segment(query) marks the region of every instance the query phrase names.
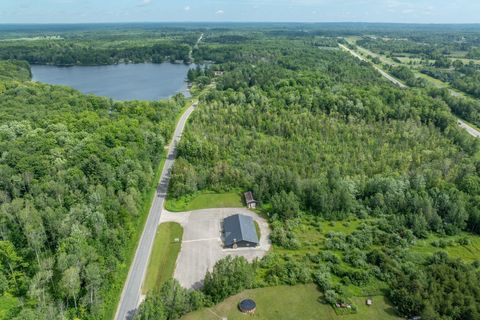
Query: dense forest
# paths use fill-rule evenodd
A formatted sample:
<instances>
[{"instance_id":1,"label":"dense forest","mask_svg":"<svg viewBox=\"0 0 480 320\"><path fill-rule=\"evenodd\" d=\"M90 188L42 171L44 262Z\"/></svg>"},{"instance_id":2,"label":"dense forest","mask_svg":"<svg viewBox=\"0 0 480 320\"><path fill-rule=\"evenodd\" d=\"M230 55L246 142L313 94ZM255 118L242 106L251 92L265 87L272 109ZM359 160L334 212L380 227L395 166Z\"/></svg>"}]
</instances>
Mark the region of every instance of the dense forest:
<instances>
[{"instance_id":1,"label":"dense forest","mask_svg":"<svg viewBox=\"0 0 480 320\"><path fill-rule=\"evenodd\" d=\"M387 37L364 37L356 43L361 46L376 52L393 56L406 56L409 54L417 55L430 58L434 60L444 57L452 53L460 51L466 51L475 52L475 48L480 45L477 30L474 32L463 32L459 31L453 32L426 32L406 33L400 32L392 33Z\"/></svg>"},{"instance_id":2,"label":"dense forest","mask_svg":"<svg viewBox=\"0 0 480 320\"><path fill-rule=\"evenodd\" d=\"M11 34L12 38L7 38L0 42L0 59L10 59L25 60L32 64L44 64L65 66L76 65L104 65L120 63L140 63L147 62L160 63L166 61L183 61L190 64L190 51L196 43L201 33L196 31L181 31L168 29L164 31L132 30L106 30L102 32L95 30L80 32L57 32L56 36L29 38L15 38L16 34Z\"/></svg>"},{"instance_id":3,"label":"dense forest","mask_svg":"<svg viewBox=\"0 0 480 320\"><path fill-rule=\"evenodd\" d=\"M29 82L30 71L27 62L0 62L0 154L0 302L10 301L11 307L6 319L103 319L108 308L114 307L125 276L131 249L135 244L138 227L143 222L145 202L149 203L148 194L153 189L155 173L163 153L165 141L170 138L178 111L185 103L182 95L170 101L156 102L114 102L109 99L83 95L71 89Z\"/></svg>"},{"instance_id":4,"label":"dense forest","mask_svg":"<svg viewBox=\"0 0 480 320\"><path fill-rule=\"evenodd\" d=\"M75 40L71 41L61 40L37 40L26 46L23 42L19 43L15 41L9 42L0 46L0 59L16 59L28 61L32 64L48 64L65 66L74 65L102 65L120 63L124 62L129 63L137 63L150 62L159 63L171 60L171 61L180 60L189 62L189 56L190 46L169 41L121 41L109 43L105 45L104 41L79 41Z\"/></svg>"},{"instance_id":5,"label":"dense forest","mask_svg":"<svg viewBox=\"0 0 480 320\"><path fill-rule=\"evenodd\" d=\"M215 81L217 87L204 96L179 146L179 157L175 164L170 189L170 196L180 197L204 190L224 191L237 189L252 190L268 215L273 231L271 238L277 250L259 262L255 286L316 282L329 303L347 302L354 293L367 295L388 290L390 298L403 316L420 316L424 319L478 319L478 264L470 265L444 257L435 260L438 267L425 257L413 254L412 249L416 242L431 236L456 238L480 233L480 192L478 142L457 126L449 104L441 91L396 88L381 78L369 64L359 62L346 53L316 46L312 36L298 36L294 39L281 36L260 42L254 41L223 43L207 35L197 54L199 59L221 61L215 68L225 73L216 78L208 71L191 72L191 79L202 84ZM449 285L460 273L468 278L456 283L464 303L455 310L457 296L448 296ZM353 222L358 226L348 233L332 231L328 221L343 221L347 230ZM428 285L440 274L445 274L445 281L438 281L436 286ZM421 291L410 291L420 280L423 286ZM410 76L407 69L394 71ZM469 239L459 238L459 243L468 243ZM409 309L411 301L418 303Z\"/></svg>"}]
</instances>

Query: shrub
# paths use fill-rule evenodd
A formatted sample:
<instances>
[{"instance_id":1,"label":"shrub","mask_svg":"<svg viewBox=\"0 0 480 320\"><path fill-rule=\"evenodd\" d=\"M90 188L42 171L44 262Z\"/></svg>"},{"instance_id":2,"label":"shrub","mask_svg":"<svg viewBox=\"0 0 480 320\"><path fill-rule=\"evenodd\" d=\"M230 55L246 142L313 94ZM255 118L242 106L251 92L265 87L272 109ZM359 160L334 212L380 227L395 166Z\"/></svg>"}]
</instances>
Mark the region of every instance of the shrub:
<instances>
[{"instance_id":1,"label":"shrub","mask_svg":"<svg viewBox=\"0 0 480 320\"><path fill-rule=\"evenodd\" d=\"M212 272L207 272L204 283L203 291L214 303L218 303L227 297L242 291L245 289L253 287L255 275L255 269L253 265L249 263L245 258L241 257L232 258L231 256L227 256L227 257L217 262L214 267Z\"/></svg>"},{"instance_id":2,"label":"shrub","mask_svg":"<svg viewBox=\"0 0 480 320\"><path fill-rule=\"evenodd\" d=\"M331 289L332 288L331 281L331 276L329 272L325 272L319 271L321 272L317 272L314 277L314 281L318 286L320 290L324 292Z\"/></svg>"}]
</instances>

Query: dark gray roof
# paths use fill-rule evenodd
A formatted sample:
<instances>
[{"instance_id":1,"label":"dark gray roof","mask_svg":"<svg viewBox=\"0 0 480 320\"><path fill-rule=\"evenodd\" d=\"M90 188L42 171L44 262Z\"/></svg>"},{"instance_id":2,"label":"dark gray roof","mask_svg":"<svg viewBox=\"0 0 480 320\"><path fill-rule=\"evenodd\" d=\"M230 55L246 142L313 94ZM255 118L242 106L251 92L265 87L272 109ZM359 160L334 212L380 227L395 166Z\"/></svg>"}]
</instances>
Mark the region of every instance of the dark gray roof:
<instances>
[{"instance_id":1,"label":"dark gray roof","mask_svg":"<svg viewBox=\"0 0 480 320\"><path fill-rule=\"evenodd\" d=\"M252 217L239 214L235 214L237 215L230 216L224 219L225 246L232 246L235 242L246 241L258 244L258 239L254 222Z\"/></svg>"},{"instance_id":2,"label":"dark gray roof","mask_svg":"<svg viewBox=\"0 0 480 320\"><path fill-rule=\"evenodd\" d=\"M251 191L249 191L244 193L246 203L248 204L249 203L255 202L254 197L253 199L253 195Z\"/></svg>"},{"instance_id":3,"label":"dark gray roof","mask_svg":"<svg viewBox=\"0 0 480 320\"><path fill-rule=\"evenodd\" d=\"M249 299L245 299L239 303L239 307L242 312L250 312L256 309L256 304L253 300Z\"/></svg>"}]
</instances>

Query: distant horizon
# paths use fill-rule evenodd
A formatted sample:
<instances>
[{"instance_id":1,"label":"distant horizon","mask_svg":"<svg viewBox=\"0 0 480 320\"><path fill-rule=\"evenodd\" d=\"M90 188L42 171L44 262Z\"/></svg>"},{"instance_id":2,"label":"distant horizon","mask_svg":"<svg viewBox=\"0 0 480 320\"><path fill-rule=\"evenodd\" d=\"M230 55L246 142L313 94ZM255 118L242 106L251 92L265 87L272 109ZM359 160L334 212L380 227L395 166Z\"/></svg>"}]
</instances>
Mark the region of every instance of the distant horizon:
<instances>
[{"instance_id":1,"label":"distant horizon","mask_svg":"<svg viewBox=\"0 0 480 320\"><path fill-rule=\"evenodd\" d=\"M465 26L478 25L480 26L480 22L411 22L398 22L380 21L376 22L364 21L320 21L316 22L306 21L207 21L209 20L201 21L182 21L130 21L94 22L96 21L88 22L7 22L9 23L0 22L0 26L13 26L17 25L21 26L36 25L116 25L121 24L125 25L132 24L303 24L307 25L324 24L362 24L381 25L383 24L398 25L456 25L460 26L465 25Z\"/></svg>"},{"instance_id":2,"label":"distant horizon","mask_svg":"<svg viewBox=\"0 0 480 320\"><path fill-rule=\"evenodd\" d=\"M16 0L0 2L0 20L5 24L63 24L118 23L165 23L169 22L202 23L208 22L229 23L336 23L385 23L428 24L480 24L480 2L469 0L310 0L180 0L173 1L157 0L104 0L100 2L92 0Z\"/></svg>"}]
</instances>

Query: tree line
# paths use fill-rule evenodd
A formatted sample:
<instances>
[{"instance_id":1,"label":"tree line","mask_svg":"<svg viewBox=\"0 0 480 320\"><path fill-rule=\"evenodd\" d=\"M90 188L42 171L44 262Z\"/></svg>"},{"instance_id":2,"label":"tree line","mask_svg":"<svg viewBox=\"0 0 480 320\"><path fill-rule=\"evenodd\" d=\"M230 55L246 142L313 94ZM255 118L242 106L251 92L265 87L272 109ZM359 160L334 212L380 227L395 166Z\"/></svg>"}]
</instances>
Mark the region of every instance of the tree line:
<instances>
[{"instance_id":1,"label":"tree line","mask_svg":"<svg viewBox=\"0 0 480 320\"><path fill-rule=\"evenodd\" d=\"M68 66L75 65L105 65L121 63L142 63L146 62L159 63L178 60L191 63L189 54L192 47L178 40L168 39L148 39L140 40L134 39L110 41L92 39L58 40L14 41L8 41L0 43L0 59L4 60L8 59L25 60L32 64Z\"/></svg>"}]
</instances>

